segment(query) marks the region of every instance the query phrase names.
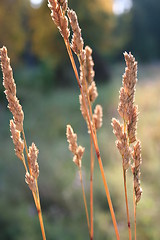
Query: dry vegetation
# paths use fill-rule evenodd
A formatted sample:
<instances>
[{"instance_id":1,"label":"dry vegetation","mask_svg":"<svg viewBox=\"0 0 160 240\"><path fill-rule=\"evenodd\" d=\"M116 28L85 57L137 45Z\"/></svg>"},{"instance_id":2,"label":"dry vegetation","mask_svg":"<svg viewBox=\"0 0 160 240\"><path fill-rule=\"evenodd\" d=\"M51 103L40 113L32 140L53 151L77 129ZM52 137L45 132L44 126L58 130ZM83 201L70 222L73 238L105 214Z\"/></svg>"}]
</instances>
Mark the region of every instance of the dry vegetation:
<instances>
[{"instance_id":1,"label":"dry vegetation","mask_svg":"<svg viewBox=\"0 0 160 240\"><path fill-rule=\"evenodd\" d=\"M145 223L140 216L137 217L137 204L141 198L142 190L140 186L140 166L142 162L141 155L141 144L137 137L138 108L135 104L135 95L137 79L137 63L131 53L125 53L126 68L123 77L122 87L120 93L118 112L123 121L122 125L116 118L112 120L113 131L117 138L116 145L122 157L122 172L119 165L113 164L111 159L119 158L114 148L110 134L105 135L104 132L108 130L103 127L99 136L99 141L102 146L100 151L97 134L97 130L102 127L102 119L103 113L101 105L93 105L98 95L97 88L94 79L94 75L92 55L92 51L88 46L84 47L84 44L76 13L68 7L67 1L50 0L49 3L52 18L59 30L64 40L80 91L79 99L81 114L86 122L87 130L90 139L86 147L88 151L86 158L91 160L86 169L82 168L82 158L85 148L77 144L77 136L70 125L67 125L67 129L66 134L69 145L69 149L73 154L73 161L78 167L88 228L89 238L94 240L94 229L98 228L103 233L102 236L106 235L109 239L113 232L109 228L113 225L115 232L115 237L110 238L126 239L126 229L128 225L129 240L138 238L149 239L150 235L144 232L143 227ZM16 94L16 86L13 77L9 59L7 56L7 51L4 46L0 51L3 76L3 84L5 88L5 92L9 105L9 109L13 115L13 119L10 123L10 128L16 155L22 162L26 171L25 180L31 190L38 213L41 229L43 239L46 239L42 216L37 179L39 175L39 167L37 162L38 150L33 142L28 150L23 126L24 114ZM148 163L144 168L149 174L150 168L154 166L151 162L149 156L157 159L154 152L148 144L144 138L146 133L152 136L153 145L159 141L160 137L155 126L150 130L150 124L153 124L153 118L148 117L142 124L143 117L150 107L153 112L152 116L157 115L154 111L156 107L154 99L159 93L154 94L152 101L148 100L148 90L143 90L144 94L142 99L139 87L137 101L141 106L139 111L143 112L141 121L138 127L144 146L143 154ZM96 201L99 202L99 194L102 189L99 186L99 175L95 158L97 158L103 182L110 213L109 215L106 203L98 212L94 223L94 211L96 211ZM83 179L83 170L90 175L84 178L89 179L88 190L90 194L86 194L84 185L87 185L86 179ZM65 201L71 199L72 194L76 198L72 192L63 190ZM123 215L124 209L119 213L119 208L123 207L125 201L126 208L127 224ZM111 190L111 195L115 201L115 212L114 210L107 181L105 176L109 179L109 183ZM121 189L123 180L124 184L125 200L124 200L117 187ZM150 203L146 202L139 210L139 214L150 204L154 204L150 198ZM73 53L77 56L79 63L79 71L78 71L73 57ZM144 126L147 121L150 132L144 130ZM127 194L127 180L128 178L130 187ZM71 44L69 39L71 27L72 37ZM152 91L158 91L154 88L149 91L152 98ZM154 237L158 236L158 230L155 230ZM151 190L144 183L144 189ZM113 104L110 108L115 112ZM103 166L102 159L104 159L105 169ZM127 172L130 167L131 170L127 176ZM150 214L154 214L157 217L156 213L151 211ZM105 225L109 226L106 232ZM63 168L63 163L58 169ZM144 102L145 92L147 95ZM143 179L147 178L145 173ZM148 198L144 194L144 199ZM99 235L96 233L95 239ZM93 197L95 189L95 198ZM86 200L89 195L89 201ZM155 168L155 173L158 162ZM69 208L73 207L70 204ZM112 220L111 225L110 215ZM117 198L121 201L116 200Z\"/></svg>"}]
</instances>

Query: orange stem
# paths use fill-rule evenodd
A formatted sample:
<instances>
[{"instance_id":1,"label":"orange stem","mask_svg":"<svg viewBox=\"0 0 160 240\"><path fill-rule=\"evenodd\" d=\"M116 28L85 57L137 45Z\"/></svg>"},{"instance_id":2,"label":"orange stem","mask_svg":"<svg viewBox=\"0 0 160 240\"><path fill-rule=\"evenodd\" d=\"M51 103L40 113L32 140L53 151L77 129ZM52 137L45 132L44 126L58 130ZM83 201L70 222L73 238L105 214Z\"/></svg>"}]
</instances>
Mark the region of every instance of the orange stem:
<instances>
[{"instance_id":1,"label":"orange stem","mask_svg":"<svg viewBox=\"0 0 160 240\"><path fill-rule=\"evenodd\" d=\"M84 203L86 215L88 228L89 234L90 237L90 229L89 216L88 211L86 198L85 193L83 182L82 177L81 167L79 167L80 182L81 182L82 191Z\"/></svg>"},{"instance_id":2,"label":"orange stem","mask_svg":"<svg viewBox=\"0 0 160 240\"><path fill-rule=\"evenodd\" d=\"M90 155L91 153L90 160L91 158L90 167L90 229L91 227L90 232L90 240L93 240L93 179L94 163L93 150L92 141L92 137L90 133ZM85 83L83 87L85 88L85 91L87 95L87 102L89 109L89 113L92 120L92 124L93 122L92 106L89 98L88 89L88 85L85 77L84 78L84 83ZM85 76L84 72L84 67L80 60L79 55L78 58L81 68L83 72L84 77ZM93 124L94 132L96 135L96 131L94 126Z\"/></svg>"},{"instance_id":3,"label":"orange stem","mask_svg":"<svg viewBox=\"0 0 160 240\"><path fill-rule=\"evenodd\" d=\"M27 157L28 167L29 167L29 171L31 174L30 164L28 154L28 149L26 140L24 130L22 130L22 134L24 142L25 149Z\"/></svg>"},{"instance_id":4,"label":"orange stem","mask_svg":"<svg viewBox=\"0 0 160 240\"><path fill-rule=\"evenodd\" d=\"M136 240L136 207L135 194L135 187L133 190L133 197L134 211L134 224L135 236L135 240Z\"/></svg>"},{"instance_id":5,"label":"orange stem","mask_svg":"<svg viewBox=\"0 0 160 240\"><path fill-rule=\"evenodd\" d=\"M46 239L45 231L43 221L42 214L40 206L37 208L37 210L39 219L41 230L43 240L47 240Z\"/></svg>"},{"instance_id":6,"label":"orange stem","mask_svg":"<svg viewBox=\"0 0 160 240\"><path fill-rule=\"evenodd\" d=\"M73 69L74 70L78 85L79 85L80 90L82 97L82 98L86 112L87 118L89 125L93 142L95 148L96 154L98 161L102 177L107 198L113 223L117 239L118 240L120 239L118 228L112 203L110 195L109 190L106 179L105 178L104 170L101 157L96 135L93 130L90 118L88 111L86 102L82 87L78 74L76 66L72 53L69 42L70 41L66 42L65 40L65 42L67 49L71 62Z\"/></svg>"},{"instance_id":7,"label":"orange stem","mask_svg":"<svg viewBox=\"0 0 160 240\"><path fill-rule=\"evenodd\" d=\"M90 227L91 225L90 229L91 227L90 233L91 231L91 235L90 239L93 240L93 179L94 163L93 150L92 143L92 139L90 135L90 142L91 150L90 148L91 154L91 158L90 173Z\"/></svg>"},{"instance_id":8,"label":"orange stem","mask_svg":"<svg viewBox=\"0 0 160 240\"><path fill-rule=\"evenodd\" d=\"M36 193L32 192L35 203L35 205L37 209L39 219L41 230L42 235L43 239L44 240L46 240L44 225L43 221L41 208L39 194L38 185L37 180L35 180L36 184L36 191L37 189ZM27 157L28 164L29 170L30 174L31 173L30 162L29 163L28 149L26 140L24 130L22 130L22 134L24 142L25 149ZM24 166L27 172L27 165L26 167L25 158L23 161Z\"/></svg>"},{"instance_id":9,"label":"orange stem","mask_svg":"<svg viewBox=\"0 0 160 240\"><path fill-rule=\"evenodd\" d=\"M23 153L23 155L22 160L24 167L26 171L27 173L28 171L28 169L27 168L25 158Z\"/></svg>"},{"instance_id":10,"label":"orange stem","mask_svg":"<svg viewBox=\"0 0 160 240\"><path fill-rule=\"evenodd\" d=\"M125 197L126 206L127 216L128 227L129 235L129 240L131 240L132 239L131 232L130 219L129 214L128 199L127 194L126 179L126 169L125 171L123 167L123 173L124 183Z\"/></svg>"},{"instance_id":11,"label":"orange stem","mask_svg":"<svg viewBox=\"0 0 160 240\"><path fill-rule=\"evenodd\" d=\"M46 240L46 238L44 226L42 214L40 201L39 192L37 180L36 181L37 196L37 210L40 224L42 236L43 238L43 240Z\"/></svg>"},{"instance_id":12,"label":"orange stem","mask_svg":"<svg viewBox=\"0 0 160 240\"><path fill-rule=\"evenodd\" d=\"M128 199L127 194L126 178L126 169L125 171L123 166L123 174L124 184L125 198L126 205L127 217L127 221L129 236L129 240L133 239L132 238L131 231L131 227L129 213ZM124 121L124 133L126 133L127 131L127 142L129 142L128 135L128 133L127 124L125 120Z\"/></svg>"}]
</instances>

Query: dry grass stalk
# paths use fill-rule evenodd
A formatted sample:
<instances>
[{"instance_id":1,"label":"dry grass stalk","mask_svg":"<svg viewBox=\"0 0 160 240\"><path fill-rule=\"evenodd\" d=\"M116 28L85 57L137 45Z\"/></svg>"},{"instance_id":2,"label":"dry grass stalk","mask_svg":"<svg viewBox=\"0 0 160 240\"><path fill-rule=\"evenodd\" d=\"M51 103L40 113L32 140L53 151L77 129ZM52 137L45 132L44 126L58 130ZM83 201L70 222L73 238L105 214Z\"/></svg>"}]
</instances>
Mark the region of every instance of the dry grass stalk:
<instances>
[{"instance_id":1,"label":"dry grass stalk","mask_svg":"<svg viewBox=\"0 0 160 240\"><path fill-rule=\"evenodd\" d=\"M70 32L68 26L68 20L66 16L64 16L64 10L66 10L67 6L67 2L65 1L58 1L57 3L57 0L50 0L48 6L51 10L51 15L52 19L58 28L63 38L67 40L69 38L70 34Z\"/></svg>"},{"instance_id":2,"label":"dry grass stalk","mask_svg":"<svg viewBox=\"0 0 160 240\"><path fill-rule=\"evenodd\" d=\"M103 111L101 105L96 105L95 110L94 108L93 120L96 131L97 130L102 127L102 123Z\"/></svg>"},{"instance_id":3,"label":"dry grass stalk","mask_svg":"<svg viewBox=\"0 0 160 240\"><path fill-rule=\"evenodd\" d=\"M67 125L66 132L67 140L69 144L69 150L74 154L73 158L73 162L80 168L81 168L81 162L85 149L85 148L79 145L78 147L77 142L77 134L74 133L72 127L69 125Z\"/></svg>"},{"instance_id":4,"label":"dry grass stalk","mask_svg":"<svg viewBox=\"0 0 160 240\"><path fill-rule=\"evenodd\" d=\"M40 224L43 240L46 240L44 226L42 216L41 208L40 203L38 186L37 179L39 175L39 168L37 160L38 153L38 149L36 147L34 143L32 143L32 145L29 149L29 154L28 151L23 126L24 114L22 108L16 95L16 86L15 82L13 78L13 74L12 69L10 65L10 59L8 58L7 51L6 47L0 48L0 52L1 66L3 74L3 84L5 88L5 94L8 101L8 107L12 114L13 114L13 118L10 122L10 129L12 137L13 142L15 146L15 153L17 156L22 162L24 166L26 172L25 176L25 180L29 187L32 192L35 203L38 213ZM25 147L27 158L28 164L28 168L26 162L24 155L24 147Z\"/></svg>"},{"instance_id":5,"label":"dry grass stalk","mask_svg":"<svg viewBox=\"0 0 160 240\"><path fill-rule=\"evenodd\" d=\"M70 125L67 125L66 130L66 134L67 140L69 144L69 150L74 154L73 158L73 162L78 166L80 179L82 189L84 205L85 205L85 209L87 222L89 234L90 236L90 228L89 217L87 204L85 192L84 187L82 176L82 169L81 171L82 165L82 159L85 149L85 148L77 144L77 134L75 133Z\"/></svg>"},{"instance_id":6,"label":"dry grass stalk","mask_svg":"<svg viewBox=\"0 0 160 240\"><path fill-rule=\"evenodd\" d=\"M142 188L140 186L140 165L142 164L141 149L141 145L140 141L137 141L136 145L134 146L133 157L133 162L134 160L132 167L133 174L134 178L134 184L135 194L136 200L135 198L136 204L140 201L142 192Z\"/></svg>"},{"instance_id":7,"label":"dry grass stalk","mask_svg":"<svg viewBox=\"0 0 160 240\"><path fill-rule=\"evenodd\" d=\"M66 12L68 5L68 4L67 0L58 0L58 2L62 8L63 11Z\"/></svg>"},{"instance_id":8,"label":"dry grass stalk","mask_svg":"<svg viewBox=\"0 0 160 240\"><path fill-rule=\"evenodd\" d=\"M141 145L140 141L137 141L136 145L134 146L133 157L132 171L133 173L133 183L134 181L133 188L134 186L133 193L134 209L134 220L135 236L135 240L136 240L136 208L137 204L140 200L141 199L142 189L140 186L140 165L142 164L141 151Z\"/></svg>"},{"instance_id":9,"label":"dry grass stalk","mask_svg":"<svg viewBox=\"0 0 160 240\"><path fill-rule=\"evenodd\" d=\"M26 172L25 176L25 180L29 187L31 191L35 194L36 194L36 187L35 178L30 174L28 173L30 172Z\"/></svg>"},{"instance_id":10,"label":"dry grass stalk","mask_svg":"<svg viewBox=\"0 0 160 240\"><path fill-rule=\"evenodd\" d=\"M123 162L123 166L124 170L127 170L129 168L130 164L131 151L129 145L128 146L127 136L125 132L123 132L123 125L121 125L119 121L114 118L112 120L113 132L116 136L118 140L116 141L116 145L122 157Z\"/></svg>"},{"instance_id":11,"label":"dry grass stalk","mask_svg":"<svg viewBox=\"0 0 160 240\"><path fill-rule=\"evenodd\" d=\"M64 37L61 29L54 16L55 14L57 17L57 9L61 9L59 12L59 17L62 10L62 4L61 6L60 1L52 0L48 0L49 6L51 10L51 15L53 20L57 26L64 40L71 62L77 81L80 91L80 98L79 96L80 104L80 108L83 116L86 122L88 127L88 131L91 137L91 144L93 143L99 164L102 177L107 198L116 235L117 239L120 239L116 220L108 187L105 177L104 170L101 157L99 148L98 143L96 131L102 124L102 108L97 107L93 115L92 110L92 104L95 100L98 95L97 90L95 83L93 83L94 73L93 67L94 65L92 58L92 51L89 47L85 47L83 50L84 42L81 34L81 30L79 26L78 19L76 14L73 10L67 9L67 15L69 19L73 34L71 43L70 45L69 39ZM76 66L71 49L72 47L73 52L77 55L80 65L80 73L79 75ZM93 211L91 214L91 234L90 239L93 239ZM91 176L91 180L93 176L93 158L91 158ZM90 197L91 204L93 207L93 199L94 198ZM92 181L90 187L93 196ZM65 12L62 12L65 14L62 16L66 17ZM91 151L93 151L92 146L91 147ZM95 125L96 123L97 129L96 129Z\"/></svg>"},{"instance_id":12,"label":"dry grass stalk","mask_svg":"<svg viewBox=\"0 0 160 240\"><path fill-rule=\"evenodd\" d=\"M79 55L82 52L84 44L83 39L81 35L81 29L80 29L76 13L75 12L75 11L68 9L67 13L69 18L73 33L72 37L71 46L71 47L75 54Z\"/></svg>"},{"instance_id":13,"label":"dry grass stalk","mask_svg":"<svg viewBox=\"0 0 160 240\"><path fill-rule=\"evenodd\" d=\"M85 66L86 72L86 78L87 82L91 84L94 80L95 73L93 67L94 67L94 63L92 57L92 49L88 46L85 47L86 55L86 68Z\"/></svg>"},{"instance_id":14,"label":"dry grass stalk","mask_svg":"<svg viewBox=\"0 0 160 240\"><path fill-rule=\"evenodd\" d=\"M13 120L10 120L10 129L12 137L13 142L15 146L15 152L17 157L21 160L23 160L24 156L23 154L24 148L24 144L23 139L22 141L20 134L20 130L19 132L16 128L16 126Z\"/></svg>"},{"instance_id":15,"label":"dry grass stalk","mask_svg":"<svg viewBox=\"0 0 160 240\"><path fill-rule=\"evenodd\" d=\"M7 55L7 50L4 46L0 51L1 59L1 66L3 74L3 84L5 88L5 94L9 104L8 105L9 110L10 110L13 115L15 126L16 124L16 129L21 132L23 128L24 113L23 112L22 107L19 102L19 101L16 96L16 85L14 81L13 76L12 69L10 65L10 60Z\"/></svg>"},{"instance_id":16,"label":"dry grass stalk","mask_svg":"<svg viewBox=\"0 0 160 240\"><path fill-rule=\"evenodd\" d=\"M140 187L140 179L139 181L140 173L140 165L142 161L141 158L141 147L140 143L137 139L137 132L138 110L138 106L134 105L137 79L137 63L135 59L131 53L126 53L125 51L124 55L127 67L126 67L122 83L123 85L120 90L120 94L119 99L120 101L118 107L118 111L123 120L123 124L120 124L120 122L114 118L112 120L113 132L116 136L118 140L116 141L116 145L119 150L123 160L123 166L124 184L126 204L127 216L129 235L129 239L131 239L131 233L129 213L128 202L126 183L126 172L130 165L131 166L134 178L134 209L136 209L135 206L141 197L142 190ZM136 238L136 210L134 215L135 225L135 240ZM135 146L130 145L134 143L136 142ZM131 159L133 162L132 167L131 164Z\"/></svg>"},{"instance_id":17,"label":"dry grass stalk","mask_svg":"<svg viewBox=\"0 0 160 240\"><path fill-rule=\"evenodd\" d=\"M39 175L39 166L37 160L39 151L34 143L32 143L32 144L29 148L29 152L28 154L30 166L31 174L35 179L37 179Z\"/></svg>"}]
</instances>

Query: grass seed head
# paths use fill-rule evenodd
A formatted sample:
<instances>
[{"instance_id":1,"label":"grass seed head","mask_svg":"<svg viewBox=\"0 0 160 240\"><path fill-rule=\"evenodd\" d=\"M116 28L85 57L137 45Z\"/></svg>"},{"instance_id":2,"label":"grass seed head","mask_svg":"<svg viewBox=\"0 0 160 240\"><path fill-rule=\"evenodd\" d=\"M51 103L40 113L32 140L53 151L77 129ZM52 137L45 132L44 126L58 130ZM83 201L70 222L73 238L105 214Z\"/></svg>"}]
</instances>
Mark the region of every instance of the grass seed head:
<instances>
[{"instance_id":1,"label":"grass seed head","mask_svg":"<svg viewBox=\"0 0 160 240\"><path fill-rule=\"evenodd\" d=\"M31 191L35 193L36 191L36 185L34 177L29 174L29 172L26 172L25 177L25 181L28 185Z\"/></svg>"},{"instance_id":2,"label":"grass seed head","mask_svg":"<svg viewBox=\"0 0 160 240\"><path fill-rule=\"evenodd\" d=\"M93 119L95 126L96 130L97 129L101 128L103 121L103 110L101 105L96 105L95 109L94 110Z\"/></svg>"},{"instance_id":3,"label":"grass seed head","mask_svg":"<svg viewBox=\"0 0 160 240\"><path fill-rule=\"evenodd\" d=\"M92 49L88 46L85 47L86 55L86 68L85 66L86 70L86 79L89 84L91 84L94 79L95 73L93 69L94 65L94 63L92 57Z\"/></svg>"},{"instance_id":4,"label":"grass seed head","mask_svg":"<svg viewBox=\"0 0 160 240\"><path fill-rule=\"evenodd\" d=\"M68 39L70 35L70 32L68 26L68 19L63 13L63 11L66 6L66 4L64 0L62 5L62 0L60 4L59 1L55 0L48 0L48 7L49 7L51 11L51 15L52 19L56 25L60 32L62 36L65 40L69 40Z\"/></svg>"},{"instance_id":5,"label":"grass seed head","mask_svg":"<svg viewBox=\"0 0 160 240\"><path fill-rule=\"evenodd\" d=\"M77 134L75 134L71 126L72 125L67 125L66 132L67 140L69 144L69 150L74 154L76 154L76 151L78 147L77 142Z\"/></svg>"},{"instance_id":6,"label":"grass seed head","mask_svg":"<svg viewBox=\"0 0 160 240\"><path fill-rule=\"evenodd\" d=\"M8 105L9 110L10 110L13 115L14 119L14 122L16 126L16 129L21 132L23 130L23 126L24 114L21 106L17 97L16 96L16 85L14 80L13 75L12 69L10 65L10 59L8 58L7 51L6 47L2 47L0 51L1 62L1 66L3 74L3 84L5 88L5 94L9 104Z\"/></svg>"},{"instance_id":7,"label":"grass seed head","mask_svg":"<svg viewBox=\"0 0 160 240\"><path fill-rule=\"evenodd\" d=\"M83 147L79 145L78 147L77 142L77 134L75 134L71 126L69 125L67 125L66 133L68 144L69 142L69 150L74 154L73 158L73 162L80 168L81 168L81 162L85 148L83 148Z\"/></svg>"},{"instance_id":8,"label":"grass seed head","mask_svg":"<svg viewBox=\"0 0 160 240\"><path fill-rule=\"evenodd\" d=\"M39 151L34 143L32 143L32 144L29 148L29 152L28 154L30 166L32 176L37 179L39 175L39 166L37 160Z\"/></svg>"},{"instance_id":9,"label":"grass seed head","mask_svg":"<svg viewBox=\"0 0 160 240\"><path fill-rule=\"evenodd\" d=\"M97 88L95 82L96 81L92 81L92 82L88 89L88 93L91 104L92 103L95 101L98 96Z\"/></svg>"},{"instance_id":10,"label":"grass seed head","mask_svg":"<svg viewBox=\"0 0 160 240\"><path fill-rule=\"evenodd\" d=\"M67 12L69 19L72 29L73 32L71 46L72 50L76 53L75 54L79 55L82 51L83 50L84 42L81 34L81 30L79 26L78 19L76 14L75 11L68 9Z\"/></svg>"},{"instance_id":11,"label":"grass seed head","mask_svg":"<svg viewBox=\"0 0 160 240\"><path fill-rule=\"evenodd\" d=\"M132 155L134 163L133 162L132 170L134 178L134 188L135 192L136 202L137 203L140 201L142 192L142 188L140 186L140 165L142 164L141 149L141 145L140 141L137 141L136 145L135 143L134 149Z\"/></svg>"},{"instance_id":12,"label":"grass seed head","mask_svg":"<svg viewBox=\"0 0 160 240\"><path fill-rule=\"evenodd\" d=\"M11 135L14 144L15 146L15 153L20 160L24 159L23 158L24 144L24 143L20 136L20 130L19 132L16 128L16 126L13 120L10 120L10 129L11 133L12 137Z\"/></svg>"}]
</instances>

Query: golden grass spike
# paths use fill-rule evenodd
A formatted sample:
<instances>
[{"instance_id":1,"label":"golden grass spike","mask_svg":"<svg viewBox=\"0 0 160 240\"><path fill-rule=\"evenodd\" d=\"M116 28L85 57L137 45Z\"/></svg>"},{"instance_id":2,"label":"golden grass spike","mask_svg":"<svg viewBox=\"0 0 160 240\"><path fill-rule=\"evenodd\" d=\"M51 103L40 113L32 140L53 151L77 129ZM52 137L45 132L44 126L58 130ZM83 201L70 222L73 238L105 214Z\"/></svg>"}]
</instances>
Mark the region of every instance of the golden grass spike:
<instances>
[{"instance_id":1,"label":"golden grass spike","mask_svg":"<svg viewBox=\"0 0 160 240\"><path fill-rule=\"evenodd\" d=\"M76 151L78 147L77 142L77 134L75 134L71 126L72 125L67 125L66 130L66 134L67 140L69 144L69 150L74 154L76 154Z\"/></svg>"},{"instance_id":2,"label":"golden grass spike","mask_svg":"<svg viewBox=\"0 0 160 240\"><path fill-rule=\"evenodd\" d=\"M15 151L17 156L22 162L24 166L26 172L25 176L25 180L29 187L32 192L32 193L37 210L42 234L43 240L46 240L45 231L43 221L41 208L40 203L39 193L37 180L39 173L39 167L37 162L38 150L34 143L29 149L29 155L28 153L27 144L24 132L23 126L24 114L21 106L17 97L16 96L16 85L14 81L13 76L12 69L10 65L10 60L7 55L7 49L4 47L0 49L0 52L1 66L3 74L3 84L5 88L5 92L7 100L8 100L9 104L8 106L10 111L12 112L14 121L12 119L10 122L10 129L12 136L13 142L15 146ZM23 152L25 147L26 152L28 164L28 169L26 162L25 157ZM21 139L21 135L22 133L23 140ZM28 170L29 167L29 172Z\"/></svg>"},{"instance_id":3,"label":"golden grass spike","mask_svg":"<svg viewBox=\"0 0 160 240\"><path fill-rule=\"evenodd\" d=\"M134 147L133 156L134 163L132 167L132 169L134 177L134 186L135 194L136 200L135 198L136 204L140 201L142 192L142 188L140 186L140 165L142 164L141 149L141 144L139 140L138 140Z\"/></svg>"},{"instance_id":4,"label":"golden grass spike","mask_svg":"<svg viewBox=\"0 0 160 240\"><path fill-rule=\"evenodd\" d=\"M15 82L13 78L13 74L12 69L10 65L10 60L7 55L7 51L6 47L4 47L0 49L1 65L2 70L3 74L3 84L5 88L5 94L9 104L8 105L9 110L10 110L13 115L14 119L14 122L16 126L16 129L20 131L20 133L23 129L23 126L24 114L21 106L17 97L16 96L16 87Z\"/></svg>"},{"instance_id":5,"label":"golden grass spike","mask_svg":"<svg viewBox=\"0 0 160 240\"><path fill-rule=\"evenodd\" d=\"M37 160L39 151L34 143L31 143L33 144L29 147L29 151L28 155L30 164L31 173L34 178L37 179L39 175L39 166Z\"/></svg>"},{"instance_id":6,"label":"golden grass spike","mask_svg":"<svg viewBox=\"0 0 160 240\"><path fill-rule=\"evenodd\" d=\"M36 193L36 187L35 178L27 172L26 171L25 177L25 181L28 185L31 191L35 193Z\"/></svg>"},{"instance_id":7,"label":"golden grass spike","mask_svg":"<svg viewBox=\"0 0 160 240\"><path fill-rule=\"evenodd\" d=\"M96 81L92 81L92 82L88 89L88 93L90 102L93 103L96 99L98 96L97 88L95 82Z\"/></svg>"},{"instance_id":8,"label":"golden grass spike","mask_svg":"<svg viewBox=\"0 0 160 240\"><path fill-rule=\"evenodd\" d=\"M66 12L66 11L68 7L68 1L66 0L57 0L61 7L64 12Z\"/></svg>"},{"instance_id":9,"label":"golden grass spike","mask_svg":"<svg viewBox=\"0 0 160 240\"><path fill-rule=\"evenodd\" d=\"M49 0L48 2L48 6L51 10L51 15L52 19L58 28L62 36L65 40L69 40L68 39L70 35L70 32L68 26L68 21L67 17L63 14L63 10L65 9L61 9L64 7L61 8L61 4L56 0Z\"/></svg>"},{"instance_id":10,"label":"golden grass spike","mask_svg":"<svg viewBox=\"0 0 160 240\"><path fill-rule=\"evenodd\" d=\"M123 162L123 166L124 186L126 206L129 238L131 240L131 231L129 214L128 199L127 195L126 178L126 171L130 164L132 157L134 162L132 166L132 170L134 178L134 189L133 193L134 199L134 213L135 235L136 240L136 203L140 200L142 191L140 187L140 183L139 178L140 172L135 165L139 159L138 167L140 164L141 160L141 149L139 141L136 144L132 155L131 152L132 147L131 144L137 141L137 132L138 110L138 106L134 105L137 79L137 63L135 59L131 53L124 52L124 55L126 63L125 74L124 72L122 84L123 84L120 90L119 100L120 100L118 107L118 111L123 120L123 126L116 119L112 119L113 132L116 136L118 140L116 142L117 147L122 155Z\"/></svg>"},{"instance_id":11,"label":"golden grass spike","mask_svg":"<svg viewBox=\"0 0 160 240\"><path fill-rule=\"evenodd\" d=\"M125 72L123 76L123 84L125 91L130 98L131 98L130 101L133 102L134 102L135 87L137 82L137 61L136 63L135 59L131 53L130 51L129 54L126 52L125 51L124 55L127 67L126 66Z\"/></svg>"},{"instance_id":12,"label":"golden grass spike","mask_svg":"<svg viewBox=\"0 0 160 240\"><path fill-rule=\"evenodd\" d=\"M24 160L23 159L24 143L22 139L21 140L20 131L19 132L16 128L16 126L13 120L10 120L10 130L12 135L12 139L15 146L15 153L20 160Z\"/></svg>"},{"instance_id":13,"label":"golden grass spike","mask_svg":"<svg viewBox=\"0 0 160 240\"><path fill-rule=\"evenodd\" d=\"M113 117L112 122L113 132L116 136L118 140L116 141L116 145L122 157L123 162L123 166L124 170L127 170L128 169L130 165L131 151L128 144L127 137L126 133L123 132L123 125L121 125L119 121L114 118Z\"/></svg>"},{"instance_id":14,"label":"golden grass spike","mask_svg":"<svg viewBox=\"0 0 160 240\"><path fill-rule=\"evenodd\" d=\"M86 55L86 79L89 84L91 84L94 79L95 73L93 69L94 65L94 63L92 57L92 49L88 46L85 47Z\"/></svg>"},{"instance_id":15,"label":"golden grass spike","mask_svg":"<svg viewBox=\"0 0 160 240\"><path fill-rule=\"evenodd\" d=\"M133 107L130 112L129 121L127 125L128 135L130 145L132 143L133 143L137 141L137 129L138 113L138 106L133 106Z\"/></svg>"},{"instance_id":16,"label":"golden grass spike","mask_svg":"<svg viewBox=\"0 0 160 240\"><path fill-rule=\"evenodd\" d=\"M135 88L137 81L137 63L135 60L135 59L131 53L127 54L129 53L125 52L124 55L127 67L125 68L125 72L123 76L123 82L122 80L123 86L120 90L120 98L119 96L120 102L118 107L118 111L121 117L128 123L129 120L133 112L132 108L133 109L135 94Z\"/></svg>"},{"instance_id":17,"label":"golden grass spike","mask_svg":"<svg viewBox=\"0 0 160 240\"><path fill-rule=\"evenodd\" d=\"M66 134L67 140L69 144L69 150L74 154L73 158L73 162L80 168L81 168L81 162L85 149L85 148L79 145L78 147L77 142L77 134L75 134L71 126L69 125L67 125L66 130Z\"/></svg>"},{"instance_id":18,"label":"golden grass spike","mask_svg":"<svg viewBox=\"0 0 160 240\"><path fill-rule=\"evenodd\" d=\"M83 49L84 44L83 39L81 35L81 30L79 26L78 19L76 14L75 11L68 9L67 12L69 18L73 33L71 45L72 50L76 53L75 54L79 55Z\"/></svg>"},{"instance_id":19,"label":"golden grass spike","mask_svg":"<svg viewBox=\"0 0 160 240\"><path fill-rule=\"evenodd\" d=\"M96 130L100 128L101 128L103 121L102 117L103 119L103 110L101 105L96 105L95 109L94 110L93 119L95 127Z\"/></svg>"}]
</instances>

